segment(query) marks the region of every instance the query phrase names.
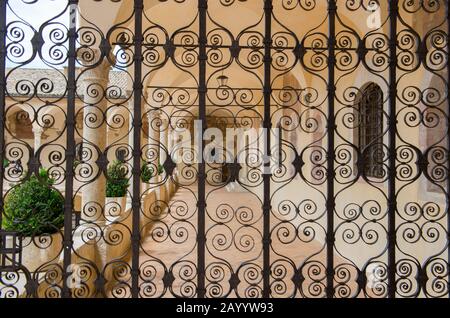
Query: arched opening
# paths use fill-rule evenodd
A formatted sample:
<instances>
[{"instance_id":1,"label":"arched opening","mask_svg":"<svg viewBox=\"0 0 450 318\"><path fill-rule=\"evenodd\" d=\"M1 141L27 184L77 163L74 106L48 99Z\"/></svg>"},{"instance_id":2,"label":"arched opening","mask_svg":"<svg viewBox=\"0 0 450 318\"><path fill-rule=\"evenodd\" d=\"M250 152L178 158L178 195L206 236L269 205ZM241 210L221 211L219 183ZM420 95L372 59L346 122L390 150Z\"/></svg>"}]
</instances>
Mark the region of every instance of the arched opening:
<instances>
[{"instance_id":1,"label":"arched opening","mask_svg":"<svg viewBox=\"0 0 450 318\"><path fill-rule=\"evenodd\" d=\"M358 108L360 116L360 124L358 128L358 145L362 158L362 166L363 172L366 177L381 178L384 176L383 161L384 156L383 143L383 93L380 87L377 84L373 83L366 84L361 92L361 96L358 100Z\"/></svg>"},{"instance_id":2,"label":"arched opening","mask_svg":"<svg viewBox=\"0 0 450 318\"><path fill-rule=\"evenodd\" d=\"M32 122L30 116L26 111L21 110L9 116L8 120L11 132L13 133L16 138L21 140L26 141L32 142L34 140L34 136L32 128Z\"/></svg>"}]
</instances>

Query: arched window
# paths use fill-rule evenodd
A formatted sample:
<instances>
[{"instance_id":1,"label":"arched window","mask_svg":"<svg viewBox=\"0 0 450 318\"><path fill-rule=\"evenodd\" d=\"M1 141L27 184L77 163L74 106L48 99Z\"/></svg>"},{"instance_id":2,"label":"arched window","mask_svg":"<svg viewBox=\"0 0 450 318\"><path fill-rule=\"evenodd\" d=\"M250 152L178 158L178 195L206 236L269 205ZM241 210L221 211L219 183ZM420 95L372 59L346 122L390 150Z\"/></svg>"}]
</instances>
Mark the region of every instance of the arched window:
<instances>
[{"instance_id":1,"label":"arched window","mask_svg":"<svg viewBox=\"0 0 450 318\"><path fill-rule=\"evenodd\" d=\"M368 177L383 178L385 173L383 167L384 154L383 143L383 93L380 87L374 83L370 83L363 89L361 97L359 100L360 123L359 127L358 136L359 148L362 155L362 159L364 174Z\"/></svg>"}]
</instances>

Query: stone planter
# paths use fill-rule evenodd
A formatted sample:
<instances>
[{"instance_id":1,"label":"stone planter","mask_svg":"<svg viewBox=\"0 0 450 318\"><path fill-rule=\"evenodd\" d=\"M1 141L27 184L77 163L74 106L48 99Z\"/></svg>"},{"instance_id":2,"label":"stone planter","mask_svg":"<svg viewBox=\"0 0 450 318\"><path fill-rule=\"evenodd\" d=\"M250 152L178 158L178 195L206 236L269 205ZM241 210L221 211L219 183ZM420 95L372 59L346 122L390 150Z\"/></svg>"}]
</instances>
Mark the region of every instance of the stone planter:
<instances>
[{"instance_id":1,"label":"stone planter","mask_svg":"<svg viewBox=\"0 0 450 318\"><path fill-rule=\"evenodd\" d=\"M170 184L170 190L171 196L172 198L175 194L177 190L176 187L176 182L175 184L174 180L171 179Z\"/></svg>"},{"instance_id":2,"label":"stone planter","mask_svg":"<svg viewBox=\"0 0 450 318\"><path fill-rule=\"evenodd\" d=\"M166 194L166 199L168 204L172 196L172 192L171 181L169 178L164 185Z\"/></svg>"},{"instance_id":3,"label":"stone planter","mask_svg":"<svg viewBox=\"0 0 450 318\"><path fill-rule=\"evenodd\" d=\"M239 193L248 192L248 190L247 190L243 187L237 182L231 182L227 184L225 188L226 188L227 192L234 192Z\"/></svg>"},{"instance_id":4,"label":"stone planter","mask_svg":"<svg viewBox=\"0 0 450 318\"><path fill-rule=\"evenodd\" d=\"M168 202L167 203L168 197L166 189L167 191L165 184L161 184L159 187L158 185L157 198L160 202L160 203L163 207L167 206Z\"/></svg>"},{"instance_id":5,"label":"stone planter","mask_svg":"<svg viewBox=\"0 0 450 318\"><path fill-rule=\"evenodd\" d=\"M141 185L141 192L143 193L148 191L151 187L150 183L148 183L142 182Z\"/></svg>"},{"instance_id":6,"label":"stone planter","mask_svg":"<svg viewBox=\"0 0 450 318\"><path fill-rule=\"evenodd\" d=\"M126 209L126 197L107 197L105 201L105 206L104 211L105 219L110 222L116 221L120 221L124 216L124 213Z\"/></svg>"},{"instance_id":7,"label":"stone planter","mask_svg":"<svg viewBox=\"0 0 450 318\"><path fill-rule=\"evenodd\" d=\"M44 234L33 237L22 237L22 257L21 264L31 272L35 272L37 270L41 270L45 271L47 267L46 265L57 263L62 250L62 242L63 240L62 231L54 234ZM7 237L6 242L7 246L12 246L12 238Z\"/></svg>"}]
</instances>

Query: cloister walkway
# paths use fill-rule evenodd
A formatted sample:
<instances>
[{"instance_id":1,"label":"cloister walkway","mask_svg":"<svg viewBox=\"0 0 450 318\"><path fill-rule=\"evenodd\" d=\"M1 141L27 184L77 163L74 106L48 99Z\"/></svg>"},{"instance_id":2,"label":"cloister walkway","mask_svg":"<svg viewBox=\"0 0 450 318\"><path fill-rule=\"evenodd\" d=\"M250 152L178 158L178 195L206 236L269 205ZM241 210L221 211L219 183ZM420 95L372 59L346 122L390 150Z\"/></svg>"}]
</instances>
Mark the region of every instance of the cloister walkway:
<instances>
[{"instance_id":1,"label":"cloister walkway","mask_svg":"<svg viewBox=\"0 0 450 318\"><path fill-rule=\"evenodd\" d=\"M256 195L249 192L229 192L223 187L218 188L207 185L206 190L207 195L206 222L205 266L206 292L207 296L253 296L260 293L262 285L262 269L263 257L262 234L263 222L261 204ZM197 254L197 184L187 187L180 187L168 204L168 208L151 227L141 244L140 261L141 277L140 281L141 297L155 297L194 296L196 292ZM274 231L272 235L271 256L280 265L279 269L285 268L284 273L272 273L273 277L280 276L280 282L286 285L286 294L295 289L292 279L294 275L294 266L298 268L306 261L311 261L311 267L305 266L305 271L319 264L326 264L324 244L314 240L308 242L293 238L283 238L283 232ZM305 274L306 279L303 284L311 285L312 274ZM277 264L272 263L272 272L277 269ZM230 292L230 284L238 287Z\"/></svg>"}]
</instances>

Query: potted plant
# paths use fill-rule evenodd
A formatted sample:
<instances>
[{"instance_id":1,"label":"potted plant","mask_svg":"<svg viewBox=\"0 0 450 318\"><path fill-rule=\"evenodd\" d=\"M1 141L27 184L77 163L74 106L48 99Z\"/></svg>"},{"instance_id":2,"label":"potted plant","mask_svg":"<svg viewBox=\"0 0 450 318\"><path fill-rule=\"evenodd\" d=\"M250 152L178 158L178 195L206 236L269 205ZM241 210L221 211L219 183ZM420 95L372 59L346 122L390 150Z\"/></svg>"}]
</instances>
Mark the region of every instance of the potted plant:
<instances>
[{"instance_id":1,"label":"potted plant","mask_svg":"<svg viewBox=\"0 0 450 318\"><path fill-rule=\"evenodd\" d=\"M75 171L80 164L82 164L82 162L78 159L74 159L73 164L73 170Z\"/></svg>"},{"instance_id":2,"label":"potted plant","mask_svg":"<svg viewBox=\"0 0 450 318\"><path fill-rule=\"evenodd\" d=\"M23 182L12 189L6 196L4 206L4 215L2 219L2 228L7 231L15 232L20 235L22 242L22 263L29 271L33 272L39 267L49 263L58 257L62 249L62 233L61 229L64 224L64 199L62 195L52 187L54 180L49 176L48 171L44 169L40 169L39 176L33 175Z\"/></svg>"},{"instance_id":3,"label":"potted plant","mask_svg":"<svg viewBox=\"0 0 450 318\"><path fill-rule=\"evenodd\" d=\"M158 175L162 175L164 172L164 168L162 164L159 164L158 167Z\"/></svg>"},{"instance_id":4,"label":"potted plant","mask_svg":"<svg viewBox=\"0 0 450 318\"><path fill-rule=\"evenodd\" d=\"M107 169L106 194L105 215L106 218L114 218L120 216L121 212L125 210L127 190L129 186L127 175L127 167L120 161L114 161Z\"/></svg>"},{"instance_id":5,"label":"potted plant","mask_svg":"<svg viewBox=\"0 0 450 318\"><path fill-rule=\"evenodd\" d=\"M149 186L149 184L154 175L153 171L154 169L150 167L144 162L141 167L141 180L144 184L144 191L146 190L146 186Z\"/></svg>"}]
</instances>

